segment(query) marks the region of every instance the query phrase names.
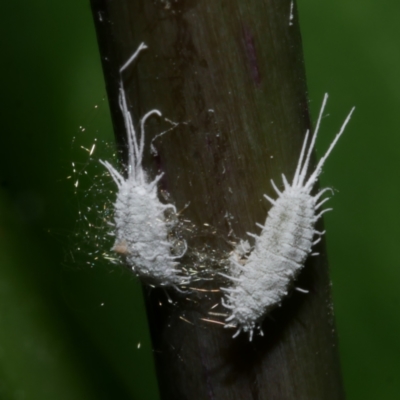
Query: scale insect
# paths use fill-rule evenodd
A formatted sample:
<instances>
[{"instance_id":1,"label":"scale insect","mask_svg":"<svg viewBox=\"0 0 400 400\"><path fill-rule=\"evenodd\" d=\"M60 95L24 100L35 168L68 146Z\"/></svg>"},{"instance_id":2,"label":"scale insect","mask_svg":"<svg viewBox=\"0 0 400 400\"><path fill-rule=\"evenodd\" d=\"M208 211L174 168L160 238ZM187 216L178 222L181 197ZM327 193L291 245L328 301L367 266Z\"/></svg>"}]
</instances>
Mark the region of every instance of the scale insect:
<instances>
[{"instance_id":1,"label":"scale insect","mask_svg":"<svg viewBox=\"0 0 400 400\"><path fill-rule=\"evenodd\" d=\"M136 51L120 69L119 103L124 119L128 145L128 166L126 179L107 161L99 160L107 169L117 186L118 190L117 197L114 206L114 229L115 241L112 250L123 256L128 266L145 282L159 286L175 286L181 284L184 278L179 273L177 259L181 258L186 252L186 242L183 242L183 248L180 254L174 255L177 251L169 239L170 233L175 224L164 215L167 210L176 215L176 207L172 204L164 204L160 202L157 193L157 185L164 173L158 174L154 180L150 181L142 166L145 137L145 123L151 115L161 116L161 112L155 109L146 113L140 120L140 137L136 133L131 114L128 109L122 76L124 72L147 46L143 42Z\"/></svg>"},{"instance_id":2,"label":"scale insect","mask_svg":"<svg viewBox=\"0 0 400 400\"><path fill-rule=\"evenodd\" d=\"M314 245L319 242L324 232L315 231L315 225L322 214L332 209L325 209L320 212L321 206L330 198L320 199L331 188L324 188L314 196L311 192L321 173L324 164L346 127L354 110L352 109L325 154L319 161L314 171L307 177L311 157L315 144L328 95L325 94L315 130L309 143L309 131L306 133L292 183L288 183L286 177L282 174L284 190L280 191L271 179L271 184L278 196L276 200L264 195L267 200L272 204L264 225L257 224L261 229L261 235L247 234L255 239L254 247L250 254L240 260L239 251L232 254L229 260L229 274L220 274L232 282L232 286L227 288L221 288L225 293L221 304L229 310L229 315L225 320L225 327L237 327L234 338L242 332L248 332L250 342L256 327L263 336L260 325L267 314L281 303L301 270Z\"/></svg>"}]
</instances>

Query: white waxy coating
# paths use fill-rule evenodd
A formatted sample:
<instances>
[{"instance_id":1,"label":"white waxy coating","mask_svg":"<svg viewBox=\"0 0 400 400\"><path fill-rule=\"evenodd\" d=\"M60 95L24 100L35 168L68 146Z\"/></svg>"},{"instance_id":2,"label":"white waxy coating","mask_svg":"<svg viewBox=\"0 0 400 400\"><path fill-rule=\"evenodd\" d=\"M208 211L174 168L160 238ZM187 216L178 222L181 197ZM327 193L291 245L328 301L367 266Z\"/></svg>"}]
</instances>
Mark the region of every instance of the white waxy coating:
<instances>
[{"instance_id":1,"label":"white waxy coating","mask_svg":"<svg viewBox=\"0 0 400 400\"><path fill-rule=\"evenodd\" d=\"M236 253L230 257L230 275L221 274L233 282L232 286L228 288L221 288L226 292L225 299L221 302L230 312L230 316L226 320L226 327L237 327L235 338L241 331L248 332L251 340L255 328L260 327L260 323L271 310L278 306L286 295L311 252L315 235L321 236L324 232L317 232L314 228L316 222L327 209L321 212L317 211L327 199L320 201L321 196L329 189L324 189L314 196L310 193L320 174L324 163L340 137L349 121L354 108L352 109L325 155L320 160L312 174L306 179L312 151L314 147L324 109L328 96L325 95L314 134L308 147L308 131L306 134L296 171L291 186L283 174L284 191L280 192L272 181L273 186L278 195L277 201L265 196L273 205L269 211L264 225L259 225L262 229L260 236L250 234L255 240L254 248L248 257L241 264Z\"/></svg>"},{"instance_id":2,"label":"white waxy coating","mask_svg":"<svg viewBox=\"0 0 400 400\"><path fill-rule=\"evenodd\" d=\"M126 180L109 162L100 161L108 170L118 187L117 199L114 206L115 234L115 242L112 250L124 256L127 263L138 276L147 282L160 286L173 286L181 283L182 279L175 268L179 264L176 259L182 257L186 250L176 257L171 254L172 246L168 239L169 233L174 224L165 217L164 210L169 209L176 213L175 205L161 203L157 195L157 184L163 174L158 175L151 183L147 178L142 166L145 133L144 128L146 120L153 114L161 116L159 110L153 110L144 115L140 122L140 139L137 138L131 115L128 109L121 76L120 87L120 107L124 117L125 126L127 133L129 158L128 167L128 176ZM143 42L136 51L120 69L121 74L137 57L142 49L147 48Z\"/></svg>"},{"instance_id":3,"label":"white waxy coating","mask_svg":"<svg viewBox=\"0 0 400 400\"><path fill-rule=\"evenodd\" d=\"M176 285L182 279L178 277L176 267L179 263L174 261L175 257L171 256L171 244L168 240L169 227L163 212L168 208L175 208L171 205L165 205L160 202L157 196L157 189L155 183L136 185L133 180L128 179L120 186L115 205L115 242L113 250L123 255L127 263L138 276L147 282L162 286Z\"/></svg>"}]
</instances>

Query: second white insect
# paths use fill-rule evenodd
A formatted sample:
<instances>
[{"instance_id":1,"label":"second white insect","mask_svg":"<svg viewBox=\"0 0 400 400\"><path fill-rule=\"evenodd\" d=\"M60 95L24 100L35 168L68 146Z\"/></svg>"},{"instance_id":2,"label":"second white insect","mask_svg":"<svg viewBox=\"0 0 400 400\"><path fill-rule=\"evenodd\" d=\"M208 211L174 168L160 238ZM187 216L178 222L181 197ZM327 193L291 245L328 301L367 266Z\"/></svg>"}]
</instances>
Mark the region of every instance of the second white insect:
<instances>
[{"instance_id":1,"label":"second white insect","mask_svg":"<svg viewBox=\"0 0 400 400\"><path fill-rule=\"evenodd\" d=\"M247 258L241 261L236 253L230 257L230 270L229 275L221 274L233 282L232 286L221 289L227 293L222 301L223 306L229 310L230 314L226 319L226 327L237 327L234 338L241 332L248 332L251 340L255 329L259 329L261 334L260 324L268 313L279 304L286 295L311 252L313 245L320 241L320 236L324 233L314 230L316 222L327 209L319 211L321 207L329 198L321 199L322 195L330 188L321 189L315 196L311 192L322 170L324 164L346 127L354 110L352 109L324 156L320 159L314 171L307 177L312 152L314 148L323 113L328 96L325 95L314 133L309 144L309 132L306 134L293 180L291 186L283 174L284 191L280 192L272 180L272 185L279 197L275 200L265 195L266 198L272 205L264 225L257 224L262 230L260 235L248 234L255 239L254 249Z\"/></svg>"},{"instance_id":2,"label":"second white insect","mask_svg":"<svg viewBox=\"0 0 400 400\"><path fill-rule=\"evenodd\" d=\"M125 258L126 262L139 277L146 282L159 286L175 286L183 283L184 279L176 268L180 263L176 260L181 258L186 251L186 244L184 240L179 255L173 255L174 246L169 239L169 234L175 223L165 217L165 211L169 210L176 215L176 207L172 204L164 204L160 202L157 192L157 184L164 174L160 174L150 182L142 166L145 134L145 122L152 115L162 116L158 110L151 110L142 117L140 123L140 137L137 137L132 118L128 108L123 84L122 73L138 56L141 51L147 47L143 42L136 51L120 69L121 76L119 100L127 134L129 160L128 158L127 180L108 162L100 161L108 170L118 188L117 198L114 207L115 242L112 250L120 254Z\"/></svg>"}]
</instances>

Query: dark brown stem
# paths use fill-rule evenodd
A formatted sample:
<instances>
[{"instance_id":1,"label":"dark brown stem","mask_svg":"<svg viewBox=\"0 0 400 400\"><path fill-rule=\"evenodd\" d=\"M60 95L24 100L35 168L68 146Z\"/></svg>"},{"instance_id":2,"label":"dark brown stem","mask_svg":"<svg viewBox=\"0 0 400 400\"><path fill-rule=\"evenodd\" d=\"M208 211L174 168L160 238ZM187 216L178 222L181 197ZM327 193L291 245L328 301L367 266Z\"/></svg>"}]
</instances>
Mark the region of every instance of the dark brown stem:
<instances>
[{"instance_id":1,"label":"dark brown stem","mask_svg":"<svg viewBox=\"0 0 400 400\"><path fill-rule=\"evenodd\" d=\"M217 260L232 249L230 243L246 237L246 232L258 233L255 222L264 223L269 205L263 198L263 194L274 196L269 180L280 182L280 174L292 177L306 130L310 127L300 32L295 4L291 19L291 0L134 0L91 0L117 140L121 149L125 148L125 132L118 104L119 69L142 41L150 47L123 78L135 122L146 112L154 108L161 110L164 117L180 124L155 142L157 157L146 151L144 165L151 177L160 170L166 173L160 183L161 193L166 193L193 227L190 245ZM339 367L330 293L330 283L324 245L320 243L318 250L322 256L310 258L297 283L310 294L293 293L263 324L264 337L256 337L250 344L246 335L231 339L234 331L222 328L223 317L213 314L225 310L219 305L221 293L209 282L181 294L171 293L175 304L168 303L164 290L144 288L162 399L308 399L340 400L344 398ZM147 143L169 123L161 119L149 121ZM193 258L185 257L189 264Z\"/></svg>"}]
</instances>

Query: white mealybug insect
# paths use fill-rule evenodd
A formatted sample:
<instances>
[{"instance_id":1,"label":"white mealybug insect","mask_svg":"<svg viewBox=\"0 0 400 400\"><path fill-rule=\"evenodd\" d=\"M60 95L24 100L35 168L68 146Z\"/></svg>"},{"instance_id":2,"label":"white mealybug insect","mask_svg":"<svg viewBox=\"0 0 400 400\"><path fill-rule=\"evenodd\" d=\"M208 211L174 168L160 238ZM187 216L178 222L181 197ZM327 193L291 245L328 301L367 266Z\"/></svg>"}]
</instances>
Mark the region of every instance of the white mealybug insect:
<instances>
[{"instance_id":1,"label":"white mealybug insect","mask_svg":"<svg viewBox=\"0 0 400 400\"><path fill-rule=\"evenodd\" d=\"M114 206L115 242L112 250L124 256L127 263L138 276L145 281L158 286L173 286L182 283L182 278L176 268L179 263L175 260L183 256L186 251L186 242L180 255L173 255L174 246L168 239L169 234L174 225L174 221L169 221L164 214L167 209L176 214L176 209L174 205L161 203L157 194L157 184L164 174L160 174L150 183L142 166L145 135L145 122L152 115L162 116L159 110L151 110L140 119L140 138L137 137L131 114L128 109L124 88L122 76L123 71L136 59L141 51L147 47L143 42L136 51L120 69L121 76L119 94L119 103L124 119L128 142L128 157L127 180L107 161L99 160L108 170L118 188L117 198Z\"/></svg>"},{"instance_id":2,"label":"white mealybug insect","mask_svg":"<svg viewBox=\"0 0 400 400\"><path fill-rule=\"evenodd\" d=\"M240 260L239 251L229 256L230 268L229 275L220 274L233 282L232 286L228 288L220 288L227 293L221 303L229 310L230 315L226 319L226 327L238 327L234 337L243 331L248 332L251 342L254 330L257 327L262 335L260 324L268 313L279 304L286 295L311 252L312 246L321 240L320 237L324 232L315 231L315 224L322 214L330 209L319 211L320 207L330 198L320 200L322 196L329 188L322 189L315 195L310 194L317 181L326 160L342 134L354 110L352 109L324 156L320 159L314 171L308 176L308 169L328 95L326 94L324 98L314 133L309 144L309 130L306 134L292 184L288 183L286 177L282 174L284 190L280 191L271 179L271 183L278 196L276 201L265 195L266 199L272 204L264 225L257 224L262 230L260 235L247 234L255 239L254 248L247 258ZM241 242L242 247L247 242Z\"/></svg>"}]
</instances>

